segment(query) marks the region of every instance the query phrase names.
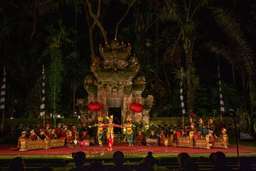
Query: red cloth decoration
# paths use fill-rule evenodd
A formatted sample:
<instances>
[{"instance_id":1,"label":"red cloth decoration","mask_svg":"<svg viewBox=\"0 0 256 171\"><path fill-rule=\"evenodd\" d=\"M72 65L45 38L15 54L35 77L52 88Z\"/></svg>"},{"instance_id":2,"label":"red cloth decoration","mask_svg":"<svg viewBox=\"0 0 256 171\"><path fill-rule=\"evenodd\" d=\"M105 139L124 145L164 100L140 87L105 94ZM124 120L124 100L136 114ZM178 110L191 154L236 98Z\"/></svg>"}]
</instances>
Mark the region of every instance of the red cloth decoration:
<instances>
[{"instance_id":1,"label":"red cloth decoration","mask_svg":"<svg viewBox=\"0 0 256 171\"><path fill-rule=\"evenodd\" d=\"M131 110L136 113L142 112L143 108L143 105L139 103L134 102L134 104L133 102L130 106L130 110Z\"/></svg>"},{"instance_id":2,"label":"red cloth decoration","mask_svg":"<svg viewBox=\"0 0 256 171\"><path fill-rule=\"evenodd\" d=\"M182 135L181 131L176 131L176 138L178 138L182 136Z\"/></svg>"},{"instance_id":3,"label":"red cloth decoration","mask_svg":"<svg viewBox=\"0 0 256 171\"><path fill-rule=\"evenodd\" d=\"M89 111L95 112L100 111L103 107L103 105L98 102L90 102L87 106Z\"/></svg>"}]
</instances>

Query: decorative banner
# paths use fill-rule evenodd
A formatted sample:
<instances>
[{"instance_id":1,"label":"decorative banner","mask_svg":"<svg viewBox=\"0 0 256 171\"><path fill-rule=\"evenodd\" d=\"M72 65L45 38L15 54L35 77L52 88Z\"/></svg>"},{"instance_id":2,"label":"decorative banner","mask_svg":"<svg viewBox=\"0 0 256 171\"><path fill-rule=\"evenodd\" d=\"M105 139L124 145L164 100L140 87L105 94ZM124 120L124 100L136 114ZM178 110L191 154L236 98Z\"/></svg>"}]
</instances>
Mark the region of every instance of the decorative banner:
<instances>
[{"instance_id":1,"label":"decorative banner","mask_svg":"<svg viewBox=\"0 0 256 171\"><path fill-rule=\"evenodd\" d=\"M41 98L40 113L40 117L44 117L45 115L45 107L46 109L45 103L46 99L45 94L46 78L44 64L42 67L42 73L41 88Z\"/></svg>"},{"instance_id":2,"label":"decorative banner","mask_svg":"<svg viewBox=\"0 0 256 171\"><path fill-rule=\"evenodd\" d=\"M222 120L222 115L223 115L225 111L224 100L222 92L222 88L221 75L220 70L220 66L219 63L217 67L218 73L218 83L219 93L219 97L220 111L220 116Z\"/></svg>"},{"instance_id":3,"label":"decorative banner","mask_svg":"<svg viewBox=\"0 0 256 171\"><path fill-rule=\"evenodd\" d=\"M4 111L5 109L6 94L6 70L4 66L3 71L3 78L1 86L0 99L0 110Z\"/></svg>"},{"instance_id":4,"label":"decorative banner","mask_svg":"<svg viewBox=\"0 0 256 171\"><path fill-rule=\"evenodd\" d=\"M181 105L182 115L185 115L186 113L184 101L183 92L183 79L184 75L182 66L180 72L181 76L180 81L179 87L180 85L180 101Z\"/></svg>"},{"instance_id":5,"label":"decorative banner","mask_svg":"<svg viewBox=\"0 0 256 171\"><path fill-rule=\"evenodd\" d=\"M100 111L103 107L103 105L101 103L97 102L90 102L87 106L88 110L94 112Z\"/></svg>"},{"instance_id":6,"label":"decorative banner","mask_svg":"<svg viewBox=\"0 0 256 171\"><path fill-rule=\"evenodd\" d=\"M130 106L130 110L136 113L142 112L143 108L143 105L139 103L134 102L134 104L133 102Z\"/></svg>"}]
</instances>

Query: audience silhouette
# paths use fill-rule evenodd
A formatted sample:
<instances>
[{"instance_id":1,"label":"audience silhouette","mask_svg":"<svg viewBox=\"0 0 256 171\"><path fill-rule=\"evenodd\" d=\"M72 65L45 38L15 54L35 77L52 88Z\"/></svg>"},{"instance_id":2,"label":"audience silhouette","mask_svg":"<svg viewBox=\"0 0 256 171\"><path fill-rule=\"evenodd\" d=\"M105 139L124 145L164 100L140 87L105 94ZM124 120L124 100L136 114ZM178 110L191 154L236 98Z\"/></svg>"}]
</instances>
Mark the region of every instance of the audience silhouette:
<instances>
[{"instance_id":1,"label":"audience silhouette","mask_svg":"<svg viewBox=\"0 0 256 171\"><path fill-rule=\"evenodd\" d=\"M137 166L133 164L129 166L124 165L125 160L123 152L119 151L114 152L113 157L113 162L114 166L107 165L103 164L101 160L95 160L91 161L89 165L86 165L86 153L80 151L73 154L74 164L75 162L75 167L69 171L88 171L86 170L93 171L129 171L133 170L140 171L156 171L160 169L158 161L154 157L152 152L148 152L147 155ZM218 151L210 154L209 159L212 163L213 167L212 171L232 171L232 169L226 165L226 155L222 152ZM178 166L177 171L197 171L198 169L197 165L194 164L192 160L188 153L181 153L177 155ZM11 160L9 164L8 171L25 171L25 164L24 160L20 157L16 157ZM253 170L252 167L253 160L248 157L240 157L239 160L240 165L239 171L249 171ZM52 171L53 169L48 166L44 166L40 168L39 167L39 171ZM167 169L166 167L162 169ZM29 170L32 168L28 168ZM176 166L175 169L176 171Z\"/></svg>"},{"instance_id":2,"label":"audience silhouette","mask_svg":"<svg viewBox=\"0 0 256 171\"><path fill-rule=\"evenodd\" d=\"M179 166L179 171L197 171L198 169L197 167L193 162L190 156L186 153L181 153L179 154L178 154L177 158Z\"/></svg>"},{"instance_id":3,"label":"audience silhouette","mask_svg":"<svg viewBox=\"0 0 256 171\"><path fill-rule=\"evenodd\" d=\"M115 171L129 171L130 169L126 166L122 165L124 164L124 156L123 152L119 151L115 151L117 152L114 152L113 157L114 167L110 170Z\"/></svg>"},{"instance_id":4,"label":"audience silhouette","mask_svg":"<svg viewBox=\"0 0 256 171\"><path fill-rule=\"evenodd\" d=\"M136 169L138 171L144 170L147 171L153 171L155 170L155 166L157 163L156 159L153 157L153 153L152 152L148 152L147 156L145 157L141 164L140 163Z\"/></svg>"},{"instance_id":5,"label":"audience silhouette","mask_svg":"<svg viewBox=\"0 0 256 171\"><path fill-rule=\"evenodd\" d=\"M224 153L219 151L215 153L212 153L209 158L212 162L214 167L213 170L214 171L231 171L231 167L230 169L226 164L226 157Z\"/></svg>"},{"instance_id":6,"label":"audience silhouette","mask_svg":"<svg viewBox=\"0 0 256 171\"><path fill-rule=\"evenodd\" d=\"M85 164L86 154L84 152L80 151L78 152L77 152L73 154L73 158L75 163L75 168L73 169L70 170L72 171L83 171L88 170L88 169Z\"/></svg>"}]
</instances>

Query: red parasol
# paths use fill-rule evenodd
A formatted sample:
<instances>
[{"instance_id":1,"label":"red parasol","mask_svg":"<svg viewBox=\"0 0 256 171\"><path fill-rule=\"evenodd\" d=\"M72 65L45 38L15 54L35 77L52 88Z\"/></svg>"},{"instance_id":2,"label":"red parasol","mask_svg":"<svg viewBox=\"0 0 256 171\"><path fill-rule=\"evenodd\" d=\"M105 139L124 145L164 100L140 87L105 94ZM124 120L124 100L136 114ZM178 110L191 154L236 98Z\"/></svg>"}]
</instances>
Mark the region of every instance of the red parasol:
<instances>
[{"instance_id":1,"label":"red parasol","mask_svg":"<svg viewBox=\"0 0 256 171\"><path fill-rule=\"evenodd\" d=\"M136 113L142 112L143 108L143 105L139 103L135 102L130 105L130 110L131 110Z\"/></svg>"},{"instance_id":2,"label":"red parasol","mask_svg":"<svg viewBox=\"0 0 256 171\"><path fill-rule=\"evenodd\" d=\"M103 107L103 105L101 103L97 102L90 102L87 106L89 111L95 112L100 111Z\"/></svg>"}]
</instances>

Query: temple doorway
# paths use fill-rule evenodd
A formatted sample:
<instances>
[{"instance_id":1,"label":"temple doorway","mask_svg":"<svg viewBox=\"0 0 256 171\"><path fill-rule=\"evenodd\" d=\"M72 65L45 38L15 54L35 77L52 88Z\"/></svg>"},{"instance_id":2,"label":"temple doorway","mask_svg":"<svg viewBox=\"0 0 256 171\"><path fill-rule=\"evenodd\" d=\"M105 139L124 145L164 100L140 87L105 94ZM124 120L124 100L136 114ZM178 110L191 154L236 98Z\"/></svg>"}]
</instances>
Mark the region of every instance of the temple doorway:
<instances>
[{"instance_id":1,"label":"temple doorway","mask_svg":"<svg viewBox=\"0 0 256 171\"><path fill-rule=\"evenodd\" d=\"M108 113L109 115L113 115L113 123L120 125L121 125L122 118L121 117L121 108L119 107L112 107L108 109ZM114 132L117 133L121 133L121 128L114 128Z\"/></svg>"}]
</instances>

